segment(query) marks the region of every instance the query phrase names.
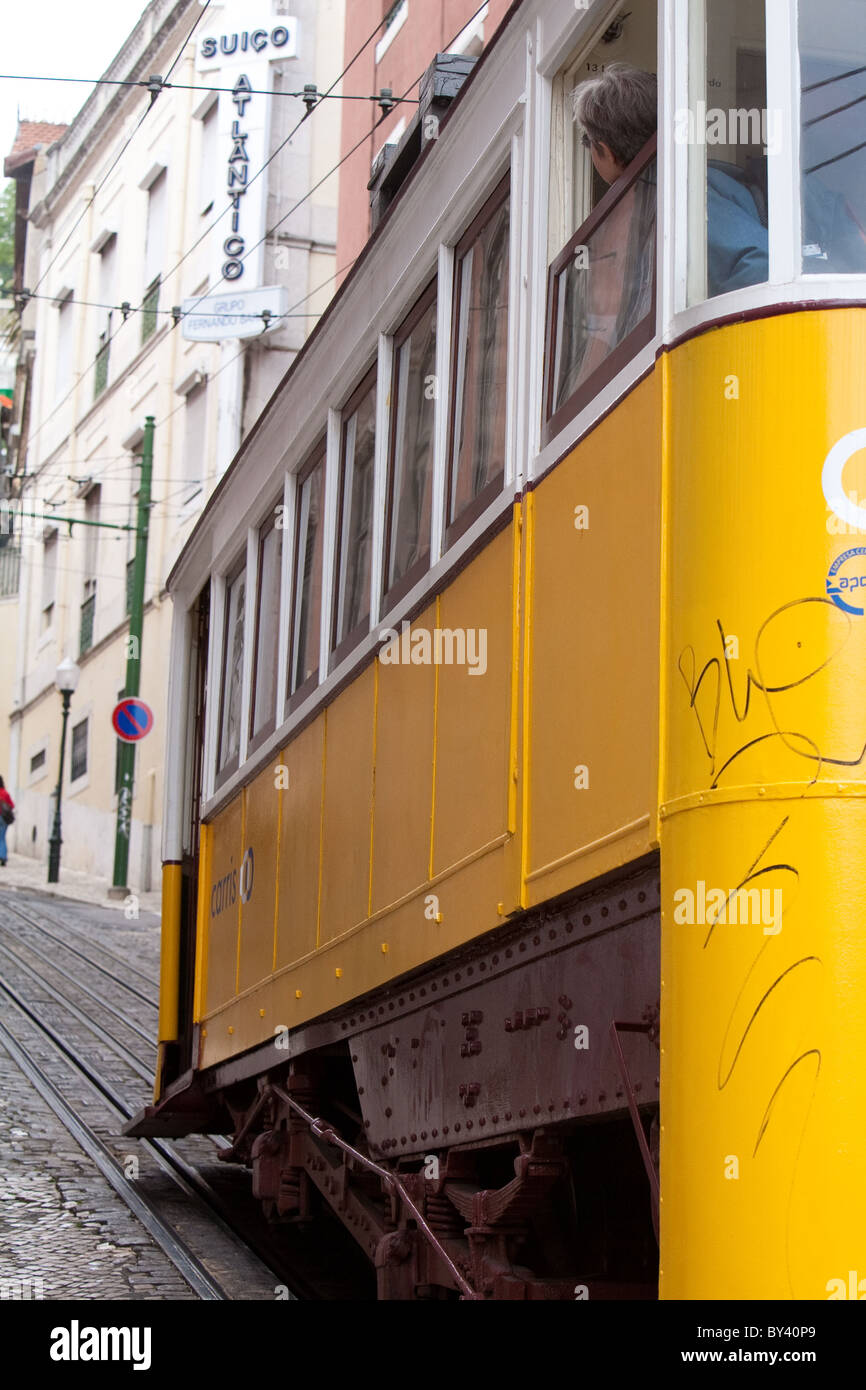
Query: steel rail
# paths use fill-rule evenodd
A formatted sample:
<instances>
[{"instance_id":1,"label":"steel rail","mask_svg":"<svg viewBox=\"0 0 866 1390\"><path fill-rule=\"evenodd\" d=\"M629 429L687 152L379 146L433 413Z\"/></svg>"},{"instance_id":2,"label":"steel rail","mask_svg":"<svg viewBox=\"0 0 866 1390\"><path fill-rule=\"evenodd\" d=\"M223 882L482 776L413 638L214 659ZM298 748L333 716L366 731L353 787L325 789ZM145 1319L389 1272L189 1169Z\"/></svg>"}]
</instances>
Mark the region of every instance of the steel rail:
<instances>
[{"instance_id":1,"label":"steel rail","mask_svg":"<svg viewBox=\"0 0 866 1390\"><path fill-rule=\"evenodd\" d=\"M152 1203L138 1192L124 1175L117 1161L97 1133L79 1117L38 1063L0 1021L0 1042L37 1091L126 1205L131 1210L198 1297L204 1301L227 1300L226 1292L207 1272L181 1239L160 1216Z\"/></svg>"},{"instance_id":2,"label":"steel rail","mask_svg":"<svg viewBox=\"0 0 866 1390\"><path fill-rule=\"evenodd\" d=\"M154 1138L138 1140L153 1157L157 1164L186 1196L206 1210L208 1215L226 1236L252 1250L264 1266L273 1274L279 1283L285 1283L283 1275L269 1264L265 1256L248 1243L233 1227L225 1203L203 1176L165 1141ZM12 986L0 979L0 990L8 996L16 1007L45 1035L83 1077L92 1090L124 1120L132 1118L134 1109L48 1022L40 1017ZM225 1148L227 1142L223 1136L207 1136L219 1150ZM128 1185L128 1180L122 1176L122 1181ZM120 1195L125 1196L125 1187ZM290 1293L292 1300L297 1296Z\"/></svg>"},{"instance_id":3,"label":"steel rail","mask_svg":"<svg viewBox=\"0 0 866 1390\"><path fill-rule=\"evenodd\" d=\"M154 1006L154 1002L152 998L143 994L137 988L113 973L93 958L69 943L62 937L52 932L40 922L14 905L10 904L4 899L3 906L31 927L42 932L66 950L77 956L144 1002ZM158 988L158 980L146 977L132 965L127 968L145 979L152 987ZM127 964L106 948L103 948L105 953L120 964Z\"/></svg>"},{"instance_id":4,"label":"steel rail","mask_svg":"<svg viewBox=\"0 0 866 1390\"><path fill-rule=\"evenodd\" d=\"M95 1001L103 1011L111 1015L148 1044L152 1044L154 1040L153 1035L106 1000L98 993L54 961L37 947L16 937L18 944L41 960L50 969L68 981L77 989ZM155 1001L150 1001L150 1006L156 1011L158 1007Z\"/></svg>"},{"instance_id":5,"label":"steel rail","mask_svg":"<svg viewBox=\"0 0 866 1390\"><path fill-rule=\"evenodd\" d=\"M0 942L0 951L13 961L17 967L37 981L39 987L93 1033L104 1045L121 1057L142 1080L152 1084L153 1076L153 1068L147 1069L135 1057L131 1056L129 1048L76 1006L69 998L58 991L12 950L7 942ZM152 1040L152 1050L156 1053L156 1041Z\"/></svg>"}]
</instances>

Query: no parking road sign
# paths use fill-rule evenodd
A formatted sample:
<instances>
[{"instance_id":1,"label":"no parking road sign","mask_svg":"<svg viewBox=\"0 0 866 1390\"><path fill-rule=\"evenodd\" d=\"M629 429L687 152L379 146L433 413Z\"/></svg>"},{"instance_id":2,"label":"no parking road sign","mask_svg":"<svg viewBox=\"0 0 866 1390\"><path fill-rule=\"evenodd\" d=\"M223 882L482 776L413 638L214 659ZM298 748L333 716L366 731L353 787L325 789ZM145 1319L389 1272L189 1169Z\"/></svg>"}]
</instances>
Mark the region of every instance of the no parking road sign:
<instances>
[{"instance_id":1,"label":"no parking road sign","mask_svg":"<svg viewBox=\"0 0 866 1390\"><path fill-rule=\"evenodd\" d=\"M152 729L154 722L153 712L147 704L136 697L127 697L119 702L115 707L112 714L112 723L115 733L123 742L134 743L145 737Z\"/></svg>"}]
</instances>

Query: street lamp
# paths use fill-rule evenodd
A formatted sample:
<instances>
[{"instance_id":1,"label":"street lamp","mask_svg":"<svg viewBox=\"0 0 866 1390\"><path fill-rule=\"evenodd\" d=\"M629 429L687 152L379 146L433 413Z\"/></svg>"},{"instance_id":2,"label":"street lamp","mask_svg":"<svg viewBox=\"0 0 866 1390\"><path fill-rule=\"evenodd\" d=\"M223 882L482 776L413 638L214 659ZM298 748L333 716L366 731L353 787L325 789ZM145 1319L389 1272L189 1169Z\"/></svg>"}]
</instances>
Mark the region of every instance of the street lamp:
<instances>
[{"instance_id":1,"label":"street lamp","mask_svg":"<svg viewBox=\"0 0 866 1390\"><path fill-rule=\"evenodd\" d=\"M58 780L55 795L55 811L53 828L49 843L48 883L57 883L59 879L61 841L61 800L66 734L71 697L77 686L80 675L80 668L67 656L57 667L55 677L55 685L62 698L62 726Z\"/></svg>"}]
</instances>

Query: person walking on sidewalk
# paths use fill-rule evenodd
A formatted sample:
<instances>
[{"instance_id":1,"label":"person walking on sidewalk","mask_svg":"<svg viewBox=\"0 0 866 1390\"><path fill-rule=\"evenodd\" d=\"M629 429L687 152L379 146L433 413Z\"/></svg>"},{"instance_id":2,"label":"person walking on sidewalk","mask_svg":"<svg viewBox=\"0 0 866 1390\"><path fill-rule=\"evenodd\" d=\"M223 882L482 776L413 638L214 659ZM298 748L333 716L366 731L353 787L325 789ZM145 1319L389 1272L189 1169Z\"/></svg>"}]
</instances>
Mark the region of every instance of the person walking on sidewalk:
<instances>
[{"instance_id":1,"label":"person walking on sidewalk","mask_svg":"<svg viewBox=\"0 0 866 1390\"><path fill-rule=\"evenodd\" d=\"M14 821L14 803L5 786L2 776L0 776L0 867L5 867L7 860L7 854L6 837L7 825Z\"/></svg>"}]
</instances>

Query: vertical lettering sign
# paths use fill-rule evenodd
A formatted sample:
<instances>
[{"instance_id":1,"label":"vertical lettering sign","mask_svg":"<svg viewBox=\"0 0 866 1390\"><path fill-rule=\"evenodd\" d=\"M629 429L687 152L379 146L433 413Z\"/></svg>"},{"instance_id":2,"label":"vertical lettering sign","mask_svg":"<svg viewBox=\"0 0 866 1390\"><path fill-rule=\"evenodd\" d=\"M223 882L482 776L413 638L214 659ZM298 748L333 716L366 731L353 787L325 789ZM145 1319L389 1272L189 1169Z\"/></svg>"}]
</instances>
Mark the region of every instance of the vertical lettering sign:
<instances>
[{"instance_id":1,"label":"vertical lettering sign","mask_svg":"<svg viewBox=\"0 0 866 1390\"><path fill-rule=\"evenodd\" d=\"M227 192L232 205L231 214L231 235L226 238L222 248L228 258L222 268L222 278L231 281L241 278L244 270L243 259L246 248L244 237L240 234L240 206L242 198L246 194L249 175L249 160L247 148L248 132L241 129L241 119L234 119L231 128L231 150L228 161ZM243 117L246 105L252 100L250 80L246 74L240 74L233 87L231 100L238 112L239 118Z\"/></svg>"},{"instance_id":2,"label":"vertical lettering sign","mask_svg":"<svg viewBox=\"0 0 866 1390\"><path fill-rule=\"evenodd\" d=\"M217 231L213 232L214 258L210 279L210 290L219 292L219 286L244 280L244 288L263 284L268 172L260 173L267 159L272 80L271 61L295 57L297 50L297 20L287 16L264 15L259 24L250 21L249 10L236 0L215 13L208 31L198 40L197 61L200 82L231 90L220 93L217 123L218 158L225 171L225 182L214 175L215 210L225 208Z\"/></svg>"}]
</instances>

